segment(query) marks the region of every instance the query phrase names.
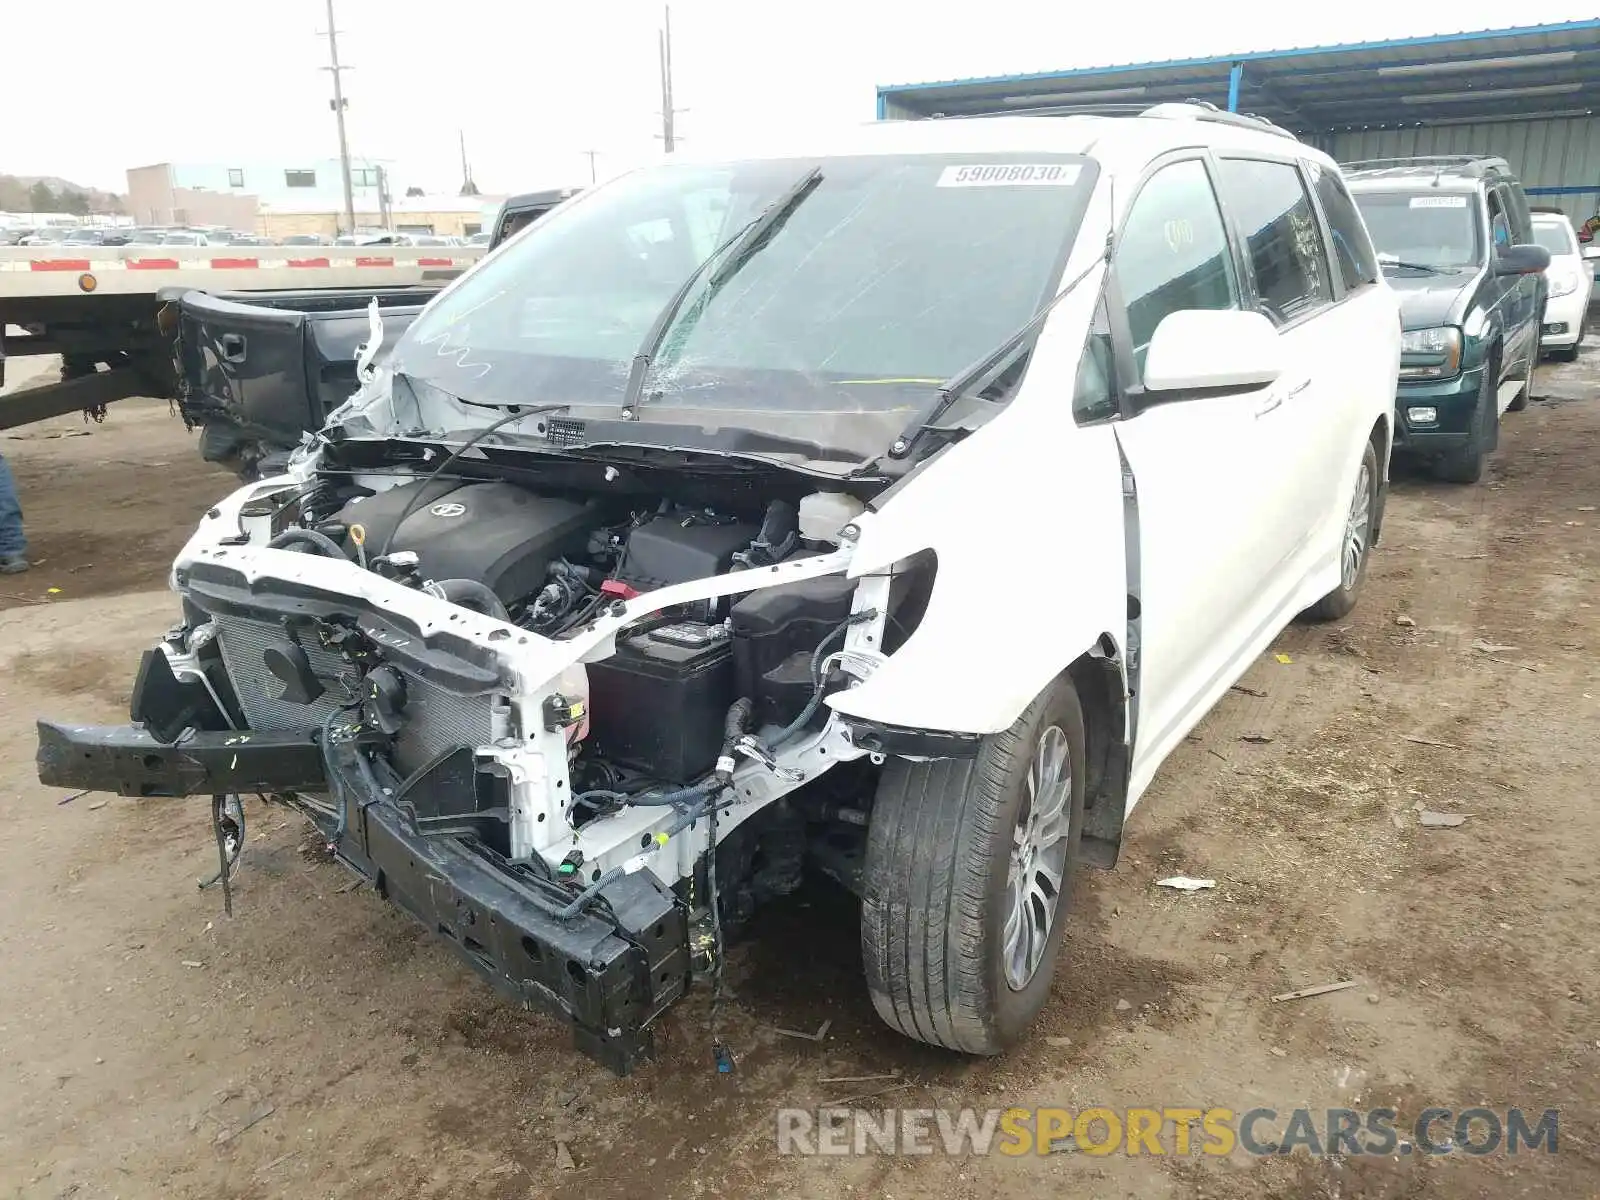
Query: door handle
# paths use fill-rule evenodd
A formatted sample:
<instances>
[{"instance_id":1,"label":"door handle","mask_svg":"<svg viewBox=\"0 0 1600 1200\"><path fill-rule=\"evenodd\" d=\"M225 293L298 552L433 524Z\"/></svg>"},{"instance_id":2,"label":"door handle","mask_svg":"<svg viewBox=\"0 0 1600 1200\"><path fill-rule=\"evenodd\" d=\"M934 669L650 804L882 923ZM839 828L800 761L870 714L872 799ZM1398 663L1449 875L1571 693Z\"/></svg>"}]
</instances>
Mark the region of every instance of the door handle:
<instances>
[{"instance_id":1,"label":"door handle","mask_svg":"<svg viewBox=\"0 0 1600 1200\"><path fill-rule=\"evenodd\" d=\"M242 362L246 355L246 340L244 336L236 333L226 333L219 338L219 350L222 358L226 361L236 363Z\"/></svg>"},{"instance_id":2,"label":"door handle","mask_svg":"<svg viewBox=\"0 0 1600 1200\"><path fill-rule=\"evenodd\" d=\"M1273 388L1256 409L1254 415L1258 418L1265 416L1281 407L1286 400L1298 396L1310 386L1311 381L1309 377L1286 389Z\"/></svg>"}]
</instances>

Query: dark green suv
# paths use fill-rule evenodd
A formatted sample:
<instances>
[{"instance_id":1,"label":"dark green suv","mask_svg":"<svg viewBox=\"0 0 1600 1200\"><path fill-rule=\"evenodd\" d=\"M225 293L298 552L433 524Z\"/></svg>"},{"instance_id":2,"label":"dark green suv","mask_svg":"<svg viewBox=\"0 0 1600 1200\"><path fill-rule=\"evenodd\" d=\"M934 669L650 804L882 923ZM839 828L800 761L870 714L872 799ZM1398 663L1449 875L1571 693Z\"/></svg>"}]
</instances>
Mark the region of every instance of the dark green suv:
<instances>
[{"instance_id":1,"label":"dark green suv","mask_svg":"<svg viewBox=\"0 0 1600 1200\"><path fill-rule=\"evenodd\" d=\"M1497 445L1500 414L1525 408L1539 351L1541 323L1548 293L1544 273L1550 254L1535 243L1524 189L1503 159L1477 155L1364 161L1344 165L1345 176L1370 233L1389 284L1400 294L1404 330L1395 427L1394 451L1428 461L1439 478L1470 484L1481 477L1485 457Z\"/></svg>"}]
</instances>

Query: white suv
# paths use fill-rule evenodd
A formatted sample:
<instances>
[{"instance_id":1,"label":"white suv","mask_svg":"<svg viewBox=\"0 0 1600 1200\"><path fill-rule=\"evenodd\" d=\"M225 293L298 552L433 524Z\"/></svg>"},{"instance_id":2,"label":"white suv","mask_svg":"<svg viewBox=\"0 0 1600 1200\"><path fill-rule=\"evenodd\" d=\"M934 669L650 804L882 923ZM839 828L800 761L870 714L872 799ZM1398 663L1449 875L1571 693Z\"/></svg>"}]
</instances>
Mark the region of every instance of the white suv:
<instances>
[{"instance_id":1,"label":"white suv","mask_svg":"<svg viewBox=\"0 0 1600 1200\"><path fill-rule=\"evenodd\" d=\"M584 192L487 256L434 300L387 351L376 304L358 392L280 477L249 485L211 509L173 567L185 619L148 656L132 701L139 728L40 722L44 780L142 795L214 795L219 847L235 846L228 793L272 792L305 811L335 853L511 995L571 1022L580 1046L623 1071L650 1049L650 1025L701 971L715 979L724 926L818 870L860 894L866 982L882 1019L909 1036L971 1053L994 1054L1023 1035L1051 988L1075 866L1114 866L1127 813L1173 748L1297 613L1336 619L1355 603L1383 510L1401 332L1398 308L1334 161L1268 124L1181 104L1133 118L1011 118L882 123L749 157L676 157Z\"/></svg>"},{"instance_id":2,"label":"white suv","mask_svg":"<svg viewBox=\"0 0 1600 1200\"><path fill-rule=\"evenodd\" d=\"M1547 356L1570 362L1577 359L1584 338L1586 317L1590 299L1590 265L1581 255L1574 229L1564 213L1536 210L1532 215L1534 240L1550 252L1550 263L1545 273L1549 284L1548 299L1541 326L1540 349Z\"/></svg>"}]
</instances>

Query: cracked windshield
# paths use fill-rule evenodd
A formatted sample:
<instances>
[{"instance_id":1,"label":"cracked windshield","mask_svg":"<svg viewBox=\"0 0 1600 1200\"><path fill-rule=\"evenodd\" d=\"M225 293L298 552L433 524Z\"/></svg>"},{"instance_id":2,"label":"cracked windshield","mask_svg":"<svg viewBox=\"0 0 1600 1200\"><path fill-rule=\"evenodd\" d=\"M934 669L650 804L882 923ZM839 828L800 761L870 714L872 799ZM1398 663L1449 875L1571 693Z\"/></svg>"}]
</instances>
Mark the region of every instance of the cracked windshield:
<instances>
[{"instance_id":1,"label":"cracked windshield","mask_svg":"<svg viewBox=\"0 0 1600 1200\"><path fill-rule=\"evenodd\" d=\"M733 424L758 423L763 412L847 420L852 414L910 414L924 403L930 390L1012 333L1048 298L1092 183L1092 166L1067 156L1024 163L982 156L864 156L717 165L670 165L633 173L575 202L513 242L414 324L395 351L395 369L473 403L558 402L619 411L636 354L651 357L639 414L704 409Z\"/></svg>"}]
</instances>

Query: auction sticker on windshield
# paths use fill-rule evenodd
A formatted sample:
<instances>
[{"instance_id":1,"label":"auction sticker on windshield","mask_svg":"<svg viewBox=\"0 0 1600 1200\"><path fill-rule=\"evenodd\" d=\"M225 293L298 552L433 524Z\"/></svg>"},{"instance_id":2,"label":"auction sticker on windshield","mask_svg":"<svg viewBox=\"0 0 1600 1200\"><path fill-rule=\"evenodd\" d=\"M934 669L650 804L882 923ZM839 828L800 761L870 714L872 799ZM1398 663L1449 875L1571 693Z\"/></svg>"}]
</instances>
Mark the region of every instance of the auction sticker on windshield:
<instances>
[{"instance_id":1,"label":"auction sticker on windshield","mask_svg":"<svg viewBox=\"0 0 1600 1200\"><path fill-rule=\"evenodd\" d=\"M1462 195L1447 195L1445 196L1418 196L1410 198L1409 207L1414 208L1467 208L1468 198Z\"/></svg>"},{"instance_id":2,"label":"auction sticker on windshield","mask_svg":"<svg viewBox=\"0 0 1600 1200\"><path fill-rule=\"evenodd\" d=\"M1082 167L1075 164L984 164L965 166L951 166L944 169L937 182L938 187L1010 186L1073 186L1077 181Z\"/></svg>"}]
</instances>

